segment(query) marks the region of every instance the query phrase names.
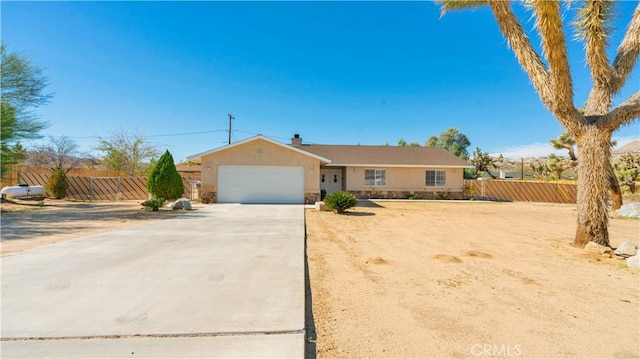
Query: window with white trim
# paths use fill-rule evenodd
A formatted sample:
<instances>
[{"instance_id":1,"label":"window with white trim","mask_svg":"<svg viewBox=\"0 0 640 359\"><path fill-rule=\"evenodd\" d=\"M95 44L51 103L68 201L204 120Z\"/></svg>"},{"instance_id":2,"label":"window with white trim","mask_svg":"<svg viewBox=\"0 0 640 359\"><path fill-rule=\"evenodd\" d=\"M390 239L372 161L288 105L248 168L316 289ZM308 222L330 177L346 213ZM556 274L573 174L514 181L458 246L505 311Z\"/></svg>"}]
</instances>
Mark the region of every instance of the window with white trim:
<instances>
[{"instance_id":1,"label":"window with white trim","mask_svg":"<svg viewBox=\"0 0 640 359\"><path fill-rule=\"evenodd\" d=\"M426 172L426 186L445 186L446 184L446 171L442 170L429 170L427 171Z\"/></svg>"},{"instance_id":2,"label":"window with white trim","mask_svg":"<svg viewBox=\"0 0 640 359\"><path fill-rule=\"evenodd\" d=\"M366 169L365 172L365 185L378 186L386 186L386 170L382 169Z\"/></svg>"}]
</instances>

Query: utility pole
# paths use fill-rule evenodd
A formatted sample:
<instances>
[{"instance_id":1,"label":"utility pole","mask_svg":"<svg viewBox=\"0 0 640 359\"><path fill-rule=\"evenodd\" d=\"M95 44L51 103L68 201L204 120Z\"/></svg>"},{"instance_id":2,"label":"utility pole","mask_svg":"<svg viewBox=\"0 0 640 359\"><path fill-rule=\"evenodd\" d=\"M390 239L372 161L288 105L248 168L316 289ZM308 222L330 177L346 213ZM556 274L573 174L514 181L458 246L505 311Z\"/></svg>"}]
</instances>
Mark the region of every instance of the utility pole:
<instances>
[{"instance_id":1,"label":"utility pole","mask_svg":"<svg viewBox=\"0 0 640 359\"><path fill-rule=\"evenodd\" d=\"M232 114L229 113L228 115L229 117L229 121L228 138L228 144L231 144L232 124L232 120L235 119L232 115Z\"/></svg>"}]
</instances>

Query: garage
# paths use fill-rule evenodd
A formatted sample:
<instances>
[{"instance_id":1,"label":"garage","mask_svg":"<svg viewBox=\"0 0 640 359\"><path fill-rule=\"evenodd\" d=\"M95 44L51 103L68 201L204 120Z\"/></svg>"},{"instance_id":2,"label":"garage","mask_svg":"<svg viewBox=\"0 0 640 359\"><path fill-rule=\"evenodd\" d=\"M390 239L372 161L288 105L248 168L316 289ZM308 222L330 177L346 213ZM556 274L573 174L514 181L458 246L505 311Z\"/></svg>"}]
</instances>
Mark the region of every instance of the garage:
<instances>
[{"instance_id":1,"label":"garage","mask_svg":"<svg viewBox=\"0 0 640 359\"><path fill-rule=\"evenodd\" d=\"M295 166L218 166L218 203L265 203L300 204L304 203L304 168Z\"/></svg>"}]
</instances>

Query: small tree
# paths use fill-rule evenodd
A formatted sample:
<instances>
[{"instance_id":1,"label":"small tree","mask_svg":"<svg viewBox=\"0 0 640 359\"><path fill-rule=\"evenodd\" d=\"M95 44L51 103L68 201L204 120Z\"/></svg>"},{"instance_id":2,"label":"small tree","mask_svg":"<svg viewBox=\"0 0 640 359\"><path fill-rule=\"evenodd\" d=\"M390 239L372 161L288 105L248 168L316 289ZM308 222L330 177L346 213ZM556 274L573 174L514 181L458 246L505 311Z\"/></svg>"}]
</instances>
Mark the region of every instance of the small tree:
<instances>
[{"instance_id":1,"label":"small tree","mask_svg":"<svg viewBox=\"0 0 640 359\"><path fill-rule=\"evenodd\" d=\"M548 167L546 162L542 162L537 160L531 162L530 165L534 177L539 180L544 181L548 180L551 172Z\"/></svg>"},{"instance_id":2,"label":"small tree","mask_svg":"<svg viewBox=\"0 0 640 359\"><path fill-rule=\"evenodd\" d=\"M176 169L173 158L168 149L157 161L147 180L147 188L154 198L164 199L169 200L178 198L182 196L184 190L181 176Z\"/></svg>"},{"instance_id":3,"label":"small tree","mask_svg":"<svg viewBox=\"0 0 640 359\"><path fill-rule=\"evenodd\" d=\"M498 178L490 172L499 168L497 162L501 162L504 160L501 154L496 160L486 152L482 152L478 146L473 154L472 162L475 168L476 173L479 174L485 172L492 178L494 179Z\"/></svg>"},{"instance_id":4,"label":"small tree","mask_svg":"<svg viewBox=\"0 0 640 359\"><path fill-rule=\"evenodd\" d=\"M100 145L95 149L104 153L104 157L102 159L102 163L111 170L118 171L126 171L131 177L141 172L145 172L145 161L152 161L159 154L155 146L151 144L140 134L135 134L131 135L126 132L114 132L111 138L107 139L100 138Z\"/></svg>"},{"instance_id":5,"label":"small tree","mask_svg":"<svg viewBox=\"0 0 640 359\"><path fill-rule=\"evenodd\" d=\"M53 136L49 136L49 143L45 145L40 146L34 151L30 153L29 158L32 164L39 167L50 168L54 170L63 170L68 173L75 168L79 167L86 155L79 152L79 147L74 140L66 136L55 137Z\"/></svg>"},{"instance_id":6,"label":"small tree","mask_svg":"<svg viewBox=\"0 0 640 359\"><path fill-rule=\"evenodd\" d=\"M621 184L625 186L628 186L631 193L635 193L636 187L635 182L640 180L640 154L627 153L627 154L622 155L614 166L615 173Z\"/></svg>"},{"instance_id":7,"label":"small tree","mask_svg":"<svg viewBox=\"0 0 640 359\"><path fill-rule=\"evenodd\" d=\"M437 136L430 136L424 146L431 147L437 147L442 148L460 158L466 160L470 157L467 148L470 144L470 142L466 135L460 132L455 128L451 128L442 132Z\"/></svg>"},{"instance_id":8,"label":"small tree","mask_svg":"<svg viewBox=\"0 0 640 359\"><path fill-rule=\"evenodd\" d=\"M398 141L398 146L403 147L420 147L420 144L417 142L408 142L402 138L401 137Z\"/></svg>"},{"instance_id":9,"label":"small tree","mask_svg":"<svg viewBox=\"0 0 640 359\"><path fill-rule=\"evenodd\" d=\"M65 170L61 169L57 169L53 171L46 184L47 191L57 199L65 198L68 187L68 181Z\"/></svg>"},{"instance_id":10,"label":"small tree","mask_svg":"<svg viewBox=\"0 0 640 359\"><path fill-rule=\"evenodd\" d=\"M562 180L562 173L568 169L572 167L572 161L568 160L568 159L561 156L558 156L552 153L550 154L546 164L547 167L551 173L550 179L555 180Z\"/></svg>"}]
</instances>

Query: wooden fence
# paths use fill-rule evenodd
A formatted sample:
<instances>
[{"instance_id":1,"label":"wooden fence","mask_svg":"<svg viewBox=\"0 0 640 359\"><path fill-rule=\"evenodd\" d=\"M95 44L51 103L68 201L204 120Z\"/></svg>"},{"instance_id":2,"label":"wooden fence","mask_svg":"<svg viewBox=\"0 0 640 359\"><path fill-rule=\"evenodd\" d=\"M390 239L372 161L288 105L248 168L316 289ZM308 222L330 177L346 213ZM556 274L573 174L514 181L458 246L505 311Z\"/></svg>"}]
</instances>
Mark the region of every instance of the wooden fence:
<instances>
[{"instance_id":1,"label":"wooden fence","mask_svg":"<svg viewBox=\"0 0 640 359\"><path fill-rule=\"evenodd\" d=\"M68 199L85 201L100 200L110 201L125 200L148 200L149 194L146 188L147 177L97 177L75 176L68 176L69 184L67 195ZM36 173L19 173L19 182L28 184L32 186L37 185L45 186L50 174ZM198 199L198 194L194 179L182 177L184 190L183 197L190 199Z\"/></svg>"},{"instance_id":2,"label":"wooden fence","mask_svg":"<svg viewBox=\"0 0 640 359\"><path fill-rule=\"evenodd\" d=\"M31 174L40 174L47 175L53 172L51 168L17 165L11 165L13 166L8 166L7 171L0 182L0 188L7 186L16 186L19 182L19 176L24 173ZM86 177L130 177L129 173L122 171L117 171L102 169L75 168L67 173L67 176ZM192 166L178 165L177 168L179 174L184 178L190 178L194 180L201 180L200 166Z\"/></svg>"},{"instance_id":3,"label":"wooden fence","mask_svg":"<svg viewBox=\"0 0 640 359\"><path fill-rule=\"evenodd\" d=\"M548 202L549 203L576 203L577 199L577 185L574 183L561 183L534 181L502 180L464 180L465 186L476 198L498 201Z\"/></svg>"}]
</instances>

